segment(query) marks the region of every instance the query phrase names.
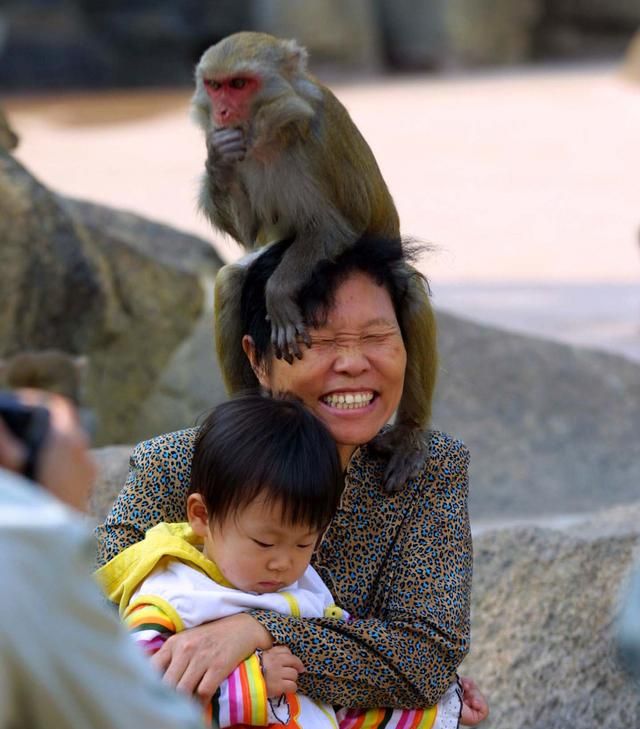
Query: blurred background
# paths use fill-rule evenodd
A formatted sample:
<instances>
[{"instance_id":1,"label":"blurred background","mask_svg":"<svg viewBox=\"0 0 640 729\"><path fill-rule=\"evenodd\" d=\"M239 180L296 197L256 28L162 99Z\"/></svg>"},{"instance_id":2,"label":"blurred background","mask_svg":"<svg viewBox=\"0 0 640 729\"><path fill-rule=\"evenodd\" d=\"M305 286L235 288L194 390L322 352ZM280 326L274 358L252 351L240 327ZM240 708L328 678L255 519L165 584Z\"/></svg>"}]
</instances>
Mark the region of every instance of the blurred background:
<instances>
[{"instance_id":1,"label":"blurred background","mask_svg":"<svg viewBox=\"0 0 640 729\"><path fill-rule=\"evenodd\" d=\"M15 155L43 180L64 193L134 211L212 241L227 260L239 254L234 244L214 235L195 207L195 192L203 158L202 140L187 114L194 65L204 49L227 34L246 28L297 38L310 49L312 70L334 88L371 144L398 205L405 233L432 243L437 250L422 264L432 281L437 304L481 320L574 343L594 345L640 360L640 251L638 243L640 144L640 42L632 46L640 21L640 0L360 0L316 2L261 0L185 0L160 2L117 0L3 0L0 11L0 89L3 105L22 141Z\"/></svg>"},{"instance_id":2,"label":"blurred background","mask_svg":"<svg viewBox=\"0 0 640 729\"><path fill-rule=\"evenodd\" d=\"M296 38L310 51L310 68L345 105L372 148L394 197L404 234L431 244L419 265L429 278L439 321L441 362L433 425L461 437L471 449L471 512L476 541L473 619L474 649L465 670L479 680L492 700L491 728L640 727L640 691L629 686L617 667L609 638L613 603L640 532L640 0L6 0L0 3L0 384L15 384L24 376L53 388L64 386L93 413L101 472L91 510L103 516L126 476L130 445L140 439L189 425L223 394L213 350L212 282L221 263L239 256L238 246L213 231L197 210L196 195L205 157L203 137L188 117L194 65L207 46L240 29Z\"/></svg>"}]
</instances>

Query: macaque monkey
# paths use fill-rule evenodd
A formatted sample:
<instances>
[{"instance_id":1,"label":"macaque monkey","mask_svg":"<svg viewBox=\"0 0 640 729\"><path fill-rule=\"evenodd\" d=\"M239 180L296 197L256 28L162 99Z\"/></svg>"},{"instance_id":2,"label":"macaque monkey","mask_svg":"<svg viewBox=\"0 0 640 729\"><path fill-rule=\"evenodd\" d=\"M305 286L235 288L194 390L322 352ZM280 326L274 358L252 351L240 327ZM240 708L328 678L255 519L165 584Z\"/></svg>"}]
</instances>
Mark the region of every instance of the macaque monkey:
<instances>
[{"instance_id":1,"label":"macaque monkey","mask_svg":"<svg viewBox=\"0 0 640 729\"><path fill-rule=\"evenodd\" d=\"M372 152L340 101L306 70L307 52L293 40L281 40L265 34L244 32L232 35L205 51L196 69L196 89L192 101L192 115L205 132L207 149L206 170L200 190L200 207L215 227L230 235L250 251L290 236L293 240L266 286L265 296L275 355L293 363L293 356L302 358L301 343L310 344L296 297L320 261L336 258L365 233L399 239L399 216ZM403 320L408 360L404 391L393 428L373 441L378 450L390 456L384 482L389 490L399 489L424 461L423 430L429 421L437 364L428 353L435 351L435 322L424 279L415 271ZM226 387L231 393L257 384L241 347L240 304L244 272L255 253L220 270L216 282L216 348Z\"/></svg>"}]
</instances>

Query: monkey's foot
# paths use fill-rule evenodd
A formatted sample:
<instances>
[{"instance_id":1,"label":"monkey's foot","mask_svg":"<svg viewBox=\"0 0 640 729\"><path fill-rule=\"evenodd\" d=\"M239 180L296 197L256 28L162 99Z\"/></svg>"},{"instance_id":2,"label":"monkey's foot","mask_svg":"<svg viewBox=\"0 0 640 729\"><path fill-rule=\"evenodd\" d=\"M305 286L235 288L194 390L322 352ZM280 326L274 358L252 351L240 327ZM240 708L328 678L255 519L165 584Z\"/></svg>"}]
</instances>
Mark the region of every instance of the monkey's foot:
<instances>
[{"instance_id":1,"label":"monkey's foot","mask_svg":"<svg viewBox=\"0 0 640 729\"><path fill-rule=\"evenodd\" d=\"M299 344L304 343L309 349L311 345L311 340L304 323L300 310L290 294L278 290L273 283L275 277L272 277L267 284L265 294L267 309L267 318L271 323L271 339L275 356L279 359L284 358L289 364L293 364L293 358L302 359L302 352Z\"/></svg>"},{"instance_id":2,"label":"monkey's foot","mask_svg":"<svg viewBox=\"0 0 640 729\"><path fill-rule=\"evenodd\" d=\"M424 466L428 453L428 447L421 429L404 426L396 426L380 434L370 442L370 446L376 454L388 458L384 476L384 487L387 492L397 492L402 490L410 479L418 475Z\"/></svg>"},{"instance_id":3,"label":"monkey's foot","mask_svg":"<svg viewBox=\"0 0 640 729\"><path fill-rule=\"evenodd\" d=\"M300 348L300 343L304 343L309 349L311 346L311 340L307 332L305 327L302 323L277 326L272 321L272 327L271 340L276 358L281 359L285 359L289 364L293 363L294 356L298 359L302 359L303 354Z\"/></svg>"}]
</instances>

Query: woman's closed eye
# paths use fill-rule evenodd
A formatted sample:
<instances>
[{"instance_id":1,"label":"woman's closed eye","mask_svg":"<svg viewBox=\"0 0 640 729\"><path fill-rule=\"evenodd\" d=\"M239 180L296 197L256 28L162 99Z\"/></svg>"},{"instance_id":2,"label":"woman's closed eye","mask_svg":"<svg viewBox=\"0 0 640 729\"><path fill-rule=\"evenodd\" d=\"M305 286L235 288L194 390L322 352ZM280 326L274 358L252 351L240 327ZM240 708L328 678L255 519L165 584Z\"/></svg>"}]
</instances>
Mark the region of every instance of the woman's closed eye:
<instances>
[{"instance_id":1,"label":"woman's closed eye","mask_svg":"<svg viewBox=\"0 0 640 729\"><path fill-rule=\"evenodd\" d=\"M379 344L387 342L395 333L388 333L386 332L384 333L369 334L362 337L361 340L364 344Z\"/></svg>"},{"instance_id":2,"label":"woman's closed eye","mask_svg":"<svg viewBox=\"0 0 640 729\"><path fill-rule=\"evenodd\" d=\"M336 341L335 338L322 336L311 335L311 346L316 349L332 347L336 345Z\"/></svg>"}]
</instances>

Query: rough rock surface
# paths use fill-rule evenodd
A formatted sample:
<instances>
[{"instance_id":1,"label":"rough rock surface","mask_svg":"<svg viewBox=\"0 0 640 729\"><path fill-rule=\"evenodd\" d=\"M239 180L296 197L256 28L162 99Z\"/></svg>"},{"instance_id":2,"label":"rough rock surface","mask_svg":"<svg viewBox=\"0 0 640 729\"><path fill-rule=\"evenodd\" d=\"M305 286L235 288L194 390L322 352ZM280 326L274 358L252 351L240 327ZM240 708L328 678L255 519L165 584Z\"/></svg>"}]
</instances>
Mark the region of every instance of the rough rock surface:
<instances>
[{"instance_id":1,"label":"rough rock surface","mask_svg":"<svg viewBox=\"0 0 640 729\"><path fill-rule=\"evenodd\" d=\"M210 244L198 237L125 211L74 199L59 197L60 201L76 221L80 222L92 232L100 232L121 241L142 255L169 267L192 274L214 276L223 262L216 250Z\"/></svg>"},{"instance_id":2,"label":"rough rock surface","mask_svg":"<svg viewBox=\"0 0 640 729\"><path fill-rule=\"evenodd\" d=\"M97 463L98 471L97 478L92 490L89 502L88 510L91 517L95 523L102 522L110 510L115 498L120 491L125 482L129 466L130 455L133 449L133 445L120 445L95 449L92 451Z\"/></svg>"},{"instance_id":3,"label":"rough rock surface","mask_svg":"<svg viewBox=\"0 0 640 729\"><path fill-rule=\"evenodd\" d=\"M70 354L88 354L89 367L86 379L86 403L96 414L98 444L137 440L148 433L138 429L138 413L178 347L190 335L203 308L203 291L196 276L152 260L151 247L145 256L116 234L112 235L103 227L87 225L72 213L70 208L36 180L11 155L0 150L0 289L3 298L0 310L0 357L25 350L59 349Z\"/></svg>"},{"instance_id":4,"label":"rough rock surface","mask_svg":"<svg viewBox=\"0 0 640 729\"><path fill-rule=\"evenodd\" d=\"M624 358L497 330L442 313L438 314L441 364L433 421L435 426L463 439L471 450L471 518L482 519L578 513L637 499L640 476L640 366Z\"/></svg>"},{"instance_id":5,"label":"rough rock surface","mask_svg":"<svg viewBox=\"0 0 640 729\"><path fill-rule=\"evenodd\" d=\"M198 276L204 296L201 313L190 333L172 353L149 395L141 405L136 415L131 438L137 440L193 425L201 415L226 396L216 360L213 332L213 280L223 261L211 245L199 238L126 212L75 200L63 199L64 206L90 230L97 233L101 232L124 242L130 247L152 261L156 261L176 271L181 271Z\"/></svg>"},{"instance_id":6,"label":"rough rock surface","mask_svg":"<svg viewBox=\"0 0 640 729\"><path fill-rule=\"evenodd\" d=\"M488 532L475 540L474 579L472 606L472 650L461 671L475 678L490 698L491 715L485 726L489 729L532 729L543 726L548 729L596 729L624 729L640 726L640 686L634 686L620 668L612 631L618 595L629 569L640 531L640 502L626 509L626 519L620 510L593 515L587 523L567 530L532 528Z\"/></svg>"}]
</instances>

